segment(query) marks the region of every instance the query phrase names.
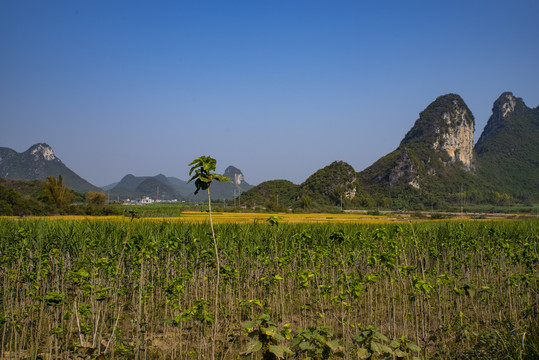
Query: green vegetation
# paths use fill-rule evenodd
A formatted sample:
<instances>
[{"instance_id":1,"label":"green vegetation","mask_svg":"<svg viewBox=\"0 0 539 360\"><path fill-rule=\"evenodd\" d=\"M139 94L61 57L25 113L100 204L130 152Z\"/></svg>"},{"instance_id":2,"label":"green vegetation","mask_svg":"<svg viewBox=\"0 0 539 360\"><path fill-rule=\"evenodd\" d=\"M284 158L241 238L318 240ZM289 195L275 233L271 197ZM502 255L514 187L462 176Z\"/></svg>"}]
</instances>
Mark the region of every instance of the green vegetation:
<instances>
[{"instance_id":1,"label":"green vegetation","mask_svg":"<svg viewBox=\"0 0 539 360\"><path fill-rule=\"evenodd\" d=\"M61 174L58 179L50 176L46 182L36 180L28 181L0 179L0 216L17 216L65 214L80 215L105 215L120 214L125 210L105 205L106 197L104 193L98 192L89 192L85 195L76 192L66 187ZM79 203L76 206L73 202Z\"/></svg>"},{"instance_id":2,"label":"green vegetation","mask_svg":"<svg viewBox=\"0 0 539 360\"><path fill-rule=\"evenodd\" d=\"M273 180L264 182L242 194L242 203L251 206L259 205L264 206L269 209L275 211L280 211L283 207L287 209L295 203L299 186L287 180Z\"/></svg>"},{"instance_id":3,"label":"green vegetation","mask_svg":"<svg viewBox=\"0 0 539 360\"><path fill-rule=\"evenodd\" d=\"M528 108L520 98L516 98L516 104L513 112L507 116L507 120L489 121L485 133L488 127L488 136L481 137L475 148L478 155L478 170L482 181L490 183L492 188L509 194L515 198L523 200L539 200L539 149L538 145L539 131L539 107L532 109Z\"/></svg>"},{"instance_id":4,"label":"green vegetation","mask_svg":"<svg viewBox=\"0 0 539 360\"><path fill-rule=\"evenodd\" d=\"M28 182L24 181L1 179L0 177L0 215L16 216L33 215L43 215L48 213L47 205L38 199L43 194L44 184L42 181L34 181Z\"/></svg>"},{"instance_id":5,"label":"green vegetation","mask_svg":"<svg viewBox=\"0 0 539 360\"><path fill-rule=\"evenodd\" d=\"M175 224L169 223L41 220L0 220L0 358L93 358L208 359L215 341L215 358L236 360L242 354L253 359L287 358L310 359L354 358L431 359L530 359L539 357L539 254L539 220L464 223L444 222L396 225L308 224L232 224L215 226L216 244L206 224ZM212 305L216 298L218 302L217 311Z\"/></svg>"},{"instance_id":6,"label":"green vegetation","mask_svg":"<svg viewBox=\"0 0 539 360\"><path fill-rule=\"evenodd\" d=\"M347 201L347 194L359 185L355 182L356 174L354 169L347 163L340 161L336 161L331 164L319 170L309 177L305 182L300 185L300 198L306 195L312 198L315 203L321 205L333 205L338 206L343 201Z\"/></svg>"},{"instance_id":7,"label":"green vegetation","mask_svg":"<svg viewBox=\"0 0 539 360\"><path fill-rule=\"evenodd\" d=\"M72 190L67 188L63 181L62 175L59 175L58 179L51 176L47 177L47 181L45 184L43 199L45 201L50 205L59 209L64 209L73 202L75 198L75 194Z\"/></svg>"}]
</instances>

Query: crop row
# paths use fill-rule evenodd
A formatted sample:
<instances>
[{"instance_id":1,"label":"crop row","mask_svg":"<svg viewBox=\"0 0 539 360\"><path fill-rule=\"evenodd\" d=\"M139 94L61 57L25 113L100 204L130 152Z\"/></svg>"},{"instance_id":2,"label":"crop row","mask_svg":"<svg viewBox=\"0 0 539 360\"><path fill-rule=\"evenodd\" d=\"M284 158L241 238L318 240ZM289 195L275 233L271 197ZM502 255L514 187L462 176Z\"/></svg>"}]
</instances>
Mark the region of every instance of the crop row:
<instances>
[{"instance_id":1,"label":"crop row","mask_svg":"<svg viewBox=\"0 0 539 360\"><path fill-rule=\"evenodd\" d=\"M220 265L220 283L216 294L216 256L207 224L189 224L86 221L4 220L0 220L0 324L1 358L96 358L141 358L208 359L214 345L217 358L235 359L241 354L252 359L273 356L305 359L338 356L364 358L374 355L402 358L412 354L426 358L464 358L473 354L491 358L501 353L539 354L538 338L539 258L537 251L539 224L536 220L524 221L374 225L334 224L222 224L216 226ZM218 297L218 324L211 304Z\"/></svg>"}]
</instances>

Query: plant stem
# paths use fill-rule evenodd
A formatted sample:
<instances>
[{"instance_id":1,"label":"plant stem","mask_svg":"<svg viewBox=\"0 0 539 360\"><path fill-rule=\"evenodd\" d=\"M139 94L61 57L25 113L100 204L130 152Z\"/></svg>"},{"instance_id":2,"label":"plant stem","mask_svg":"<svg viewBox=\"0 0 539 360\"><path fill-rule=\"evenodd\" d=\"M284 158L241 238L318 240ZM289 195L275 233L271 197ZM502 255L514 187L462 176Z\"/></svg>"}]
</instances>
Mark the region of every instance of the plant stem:
<instances>
[{"instance_id":1,"label":"plant stem","mask_svg":"<svg viewBox=\"0 0 539 360\"><path fill-rule=\"evenodd\" d=\"M209 186L207 190L208 194L208 206L210 222L215 253L216 261L217 273L217 277L215 287L214 312L214 317L213 332L212 341L211 356L212 360L216 359L215 358L215 348L217 331L218 323L218 296L220 277L220 262L217 243L213 225L211 209L211 200L210 191Z\"/></svg>"}]
</instances>

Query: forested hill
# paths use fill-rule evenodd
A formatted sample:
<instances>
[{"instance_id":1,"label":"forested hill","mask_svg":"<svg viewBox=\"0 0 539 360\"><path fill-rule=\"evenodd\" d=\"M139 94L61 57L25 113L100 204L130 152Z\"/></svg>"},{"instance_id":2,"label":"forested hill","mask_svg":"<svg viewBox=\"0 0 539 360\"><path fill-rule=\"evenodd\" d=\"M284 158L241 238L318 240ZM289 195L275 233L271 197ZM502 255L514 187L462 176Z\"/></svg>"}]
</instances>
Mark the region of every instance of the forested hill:
<instances>
[{"instance_id":1,"label":"forested hill","mask_svg":"<svg viewBox=\"0 0 539 360\"><path fill-rule=\"evenodd\" d=\"M475 147L477 158L478 174L483 181L491 183L492 189L502 189L506 193L523 198L537 199L539 190L539 106L535 108L528 108L522 99L514 96L509 92L501 95L494 104L491 116L484 130Z\"/></svg>"}]
</instances>

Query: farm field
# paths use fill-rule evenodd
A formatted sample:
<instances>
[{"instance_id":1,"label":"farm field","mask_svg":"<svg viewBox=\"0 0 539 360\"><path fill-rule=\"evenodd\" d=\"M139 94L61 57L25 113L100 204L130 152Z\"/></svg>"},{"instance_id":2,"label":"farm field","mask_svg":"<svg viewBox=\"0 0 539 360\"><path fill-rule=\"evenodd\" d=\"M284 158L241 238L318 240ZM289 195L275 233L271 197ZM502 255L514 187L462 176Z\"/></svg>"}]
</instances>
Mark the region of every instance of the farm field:
<instances>
[{"instance_id":1,"label":"farm field","mask_svg":"<svg viewBox=\"0 0 539 360\"><path fill-rule=\"evenodd\" d=\"M0 359L212 359L268 359L277 358L300 359L404 359L413 357L439 359L527 359L539 357L539 254L539 220L417 221L359 214L284 214L270 224L267 214L213 213L220 260L219 273L206 213L182 212L180 217L132 219L125 217L87 218L0 218ZM212 307L217 298L218 312Z\"/></svg>"},{"instance_id":2,"label":"farm field","mask_svg":"<svg viewBox=\"0 0 539 360\"><path fill-rule=\"evenodd\" d=\"M371 215L365 212L321 213L266 213L244 212L213 212L213 223L225 224L265 223L271 216L277 216L280 223L314 223L341 224L345 223L354 224L399 223L416 222L430 220L429 215L388 212ZM166 216L158 216L151 212L142 216L130 217L128 212L125 216L120 215L110 216L61 215L55 216L29 216L24 218L28 220L60 220L83 221L139 222L176 223L205 223L209 221L208 212L198 211L177 211L175 215L171 213ZM486 220L499 220L508 217L501 214L464 215L447 213L444 220L451 221ZM20 217L12 216L4 219L21 219ZM507 215L515 218L515 215ZM529 215L525 217L534 217Z\"/></svg>"}]
</instances>

